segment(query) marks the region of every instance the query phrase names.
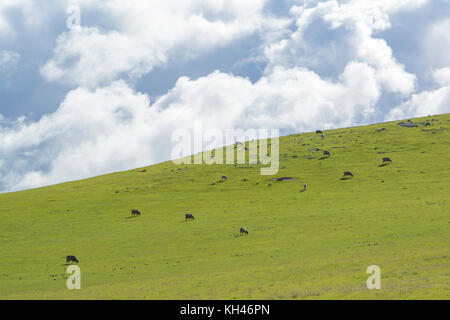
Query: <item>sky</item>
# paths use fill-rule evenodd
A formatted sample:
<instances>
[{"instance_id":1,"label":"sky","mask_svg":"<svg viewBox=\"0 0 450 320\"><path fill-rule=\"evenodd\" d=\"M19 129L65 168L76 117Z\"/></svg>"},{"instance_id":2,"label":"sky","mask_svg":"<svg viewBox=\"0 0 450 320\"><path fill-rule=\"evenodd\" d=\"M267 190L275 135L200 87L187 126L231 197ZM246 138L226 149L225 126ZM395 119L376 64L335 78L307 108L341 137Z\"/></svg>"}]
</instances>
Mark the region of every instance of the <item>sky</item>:
<instances>
[{"instance_id":1,"label":"sky","mask_svg":"<svg viewBox=\"0 0 450 320\"><path fill-rule=\"evenodd\" d=\"M180 128L191 130L197 125L205 129L280 129L282 135L374 123L450 112L450 0L349 0L345 1L285 0L173 0L169 1L111 0L0 0L0 192L22 190L145 166L171 159L172 133Z\"/></svg>"}]
</instances>

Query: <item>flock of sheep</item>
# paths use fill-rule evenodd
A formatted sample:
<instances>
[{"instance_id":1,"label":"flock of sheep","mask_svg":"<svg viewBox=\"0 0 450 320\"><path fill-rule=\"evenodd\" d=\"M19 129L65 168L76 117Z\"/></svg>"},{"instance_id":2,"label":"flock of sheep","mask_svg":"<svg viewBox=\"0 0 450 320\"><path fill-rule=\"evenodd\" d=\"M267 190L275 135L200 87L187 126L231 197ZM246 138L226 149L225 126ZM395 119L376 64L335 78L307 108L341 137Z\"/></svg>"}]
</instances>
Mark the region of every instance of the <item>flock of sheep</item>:
<instances>
[{"instance_id":1,"label":"flock of sheep","mask_svg":"<svg viewBox=\"0 0 450 320\"><path fill-rule=\"evenodd\" d=\"M66 263L68 264L73 262L74 263L78 263L78 259L74 256L70 255L66 257ZM345 171L341 180L343 180L354 177L354 175L349 171ZM186 213L185 216L185 221L191 220L195 220L195 216L194 215L190 213ZM382 163L381 166L386 165L393 162L392 161L391 159L386 157L382 159ZM131 211L131 215L135 217L137 216L141 216L141 212L140 211L136 209L132 209ZM240 231L240 235L246 234L247 236L249 233L247 229L248 228L242 227L241 226ZM331 157L331 153L328 151L324 150L323 152L323 156L326 157ZM323 139L324 135L323 131L317 129L316 134L320 134ZM304 188L304 189L300 191L302 192L306 191L308 187L305 183ZM226 180L229 178L225 176L222 176L221 178L222 180Z\"/></svg>"}]
</instances>

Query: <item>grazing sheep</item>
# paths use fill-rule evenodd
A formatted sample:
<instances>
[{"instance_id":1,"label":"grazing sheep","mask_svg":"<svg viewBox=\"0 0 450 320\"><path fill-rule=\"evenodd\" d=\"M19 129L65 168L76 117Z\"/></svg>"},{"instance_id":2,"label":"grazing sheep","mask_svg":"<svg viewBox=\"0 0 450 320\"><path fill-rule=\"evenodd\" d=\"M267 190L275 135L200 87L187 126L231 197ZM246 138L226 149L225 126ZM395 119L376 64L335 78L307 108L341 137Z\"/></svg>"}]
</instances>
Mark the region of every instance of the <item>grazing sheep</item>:
<instances>
[{"instance_id":1,"label":"grazing sheep","mask_svg":"<svg viewBox=\"0 0 450 320\"><path fill-rule=\"evenodd\" d=\"M69 264L71 262L77 263L79 262L77 258L74 256L70 255L66 257L66 264Z\"/></svg>"},{"instance_id":2,"label":"grazing sheep","mask_svg":"<svg viewBox=\"0 0 450 320\"><path fill-rule=\"evenodd\" d=\"M195 220L195 218L192 214L188 213L186 213L185 216L185 221L190 220L188 219L192 220Z\"/></svg>"},{"instance_id":3,"label":"grazing sheep","mask_svg":"<svg viewBox=\"0 0 450 320\"><path fill-rule=\"evenodd\" d=\"M139 210L133 209L132 208L131 214L134 216L140 216L141 214Z\"/></svg>"},{"instance_id":4,"label":"grazing sheep","mask_svg":"<svg viewBox=\"0 0 450 320\"><path fill-rule=\"evenodd\" d=\"M222 176L221 179L223 180L227 180L228 179L227 176Z\"/></svg>"},{"instance_id":5,"label":"grazing sheep","mask_svg":"<svg viewBox=\"0 0 450 320\"><path fill-rule=\"evenodd\" d=\"M240 233L241 235L245 233L246 234L248 235L248 231L245 227L241 227L240 229Z\"/></svg>"},{"instance_id":6,"label":"grazing sheep","mask_svg":"<svg viewBox=\"0 0 450 320\"><path fill-rule=\"evenodd\" d=\"M316 130L316 134L320 134L323 135L323 131L319 130Z\"/></svg>"},{"instance_id":7,"label":"grazing sheep","mask_svg":"<svg viewBox=\"0 0 450 320\"><path fill-rule=\"evenodd\" d=\"M386 157L384 158L383 159L383 163L388 162L390 162L391 164L392 160L390 158Z\"/></svg>"},{"instance_id":8,"label":"grazing sheep","mask_svg":"<svg viewBox=\"0 0 450 320\"><path fill-rule=\"evenodd\" d=\"M326 156L330 157L331 155L329 151L325 150L323 152L324 157L325 156Z\"/></svg>"},{"instance_id":9,"label":"grazing sheep","mask_svg":"<svg viewBox=\"0 0 450 320\"><path fill-rule=\"evenodd\" d=\"M345 172L344 173L344 177L349 177L347 176L353 177L354 176L351 172L347 171Z\"/></svg>"}]
</instances>

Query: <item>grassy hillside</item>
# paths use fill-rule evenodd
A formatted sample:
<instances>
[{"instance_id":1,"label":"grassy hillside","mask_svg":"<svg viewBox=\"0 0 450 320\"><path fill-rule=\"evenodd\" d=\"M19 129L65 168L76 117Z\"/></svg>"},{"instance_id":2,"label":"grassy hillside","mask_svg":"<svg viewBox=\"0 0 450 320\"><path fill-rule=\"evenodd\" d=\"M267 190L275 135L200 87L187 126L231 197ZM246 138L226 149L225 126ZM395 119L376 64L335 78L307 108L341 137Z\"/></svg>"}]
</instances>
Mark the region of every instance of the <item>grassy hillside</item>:
<instances>
[{"instance_id":1,"label":"grassy hillside","mask_svg":"<svg viewBox=\"0 0 450 320\"><path fill-rule=\"evenodd\" d=\"M397 122L327 131L324 139L314 133L288 136L280 139L280 171L276 177L297 177L294 181L272 182L273 176L260 176L259 166L209 165L177 165L168 162L144 168L34 190L0 195L0 299L65 299L310 299L385 299L428 298L449 299L450 191L450 114L413 120L419 127L401 127ZM65 255L77 255L82 273L82 290L66 290ZM367 290L365 269L372 263L381 267L381 290ZM322 153L315 148L331 151L330 159L320 160ZM196 221L184 222L185 212L194 213ZM344 171L352 171L354 179L340 180ZM382 157L390 157L394 163L380 167ZM130 211L134 208L140 210L143 216L131 218ZM248 227L249 236L239 236L240 226ZM229 176L227 181L213 185L223 175ZM310 188L305 192L300 192L306 182Z\"/></svg>"}]
</instances>

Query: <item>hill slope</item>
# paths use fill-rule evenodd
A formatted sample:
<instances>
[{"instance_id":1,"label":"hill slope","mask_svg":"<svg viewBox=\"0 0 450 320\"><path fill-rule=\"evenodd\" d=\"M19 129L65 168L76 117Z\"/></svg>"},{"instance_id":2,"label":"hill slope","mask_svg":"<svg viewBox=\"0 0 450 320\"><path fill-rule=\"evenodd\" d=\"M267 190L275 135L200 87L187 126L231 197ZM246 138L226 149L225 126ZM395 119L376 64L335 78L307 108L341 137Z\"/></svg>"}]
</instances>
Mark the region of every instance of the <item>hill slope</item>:
<instances>
[{"instance_id":1,"label":"hill slope","mask_svg":"<svg viewBox=\"0 0 450 320\"><path fill-rule=\"evenodd\" d=\"M209 165L176 166L172 162L39 189L0 195L0 298L58 299L63 298L142 299L229 299L412 298L449 298L450 114L413 120L430 123L410 128L399 126L398 122L327 131L325 140L313 133L283 137L280 141L280 171L276 177L298 177L294 181L271 182L272 176L260 176L259 166ZM82 273L82 290L66 290L65 256L69 254L77 255ZM368 290L366 268L374 264L381 267L381 290ZM331 158L319 160L322 154L314 148L331 151ZM141 209L142 217L130 218L131 208ZM340 180L344 171L352 171L354 179ZM185 212L192 212L197 220L184 222ZM390 157L394 163L380 167L382 157ZM248 228L249 236L238 236L241 225ZM229 176L227 181L213 185L223 175ZM300 192L306 182L309 186L307 192Z\"/></svg>"}]
</instances>

